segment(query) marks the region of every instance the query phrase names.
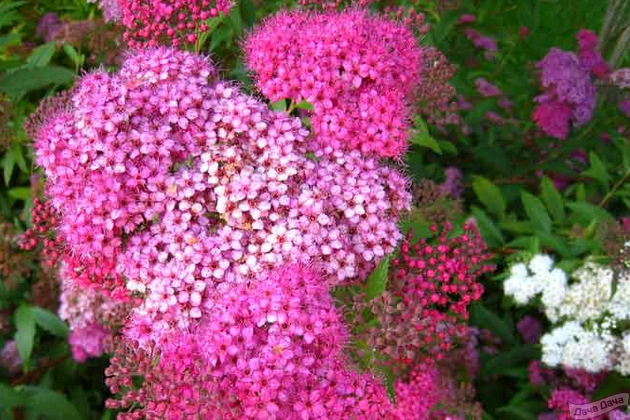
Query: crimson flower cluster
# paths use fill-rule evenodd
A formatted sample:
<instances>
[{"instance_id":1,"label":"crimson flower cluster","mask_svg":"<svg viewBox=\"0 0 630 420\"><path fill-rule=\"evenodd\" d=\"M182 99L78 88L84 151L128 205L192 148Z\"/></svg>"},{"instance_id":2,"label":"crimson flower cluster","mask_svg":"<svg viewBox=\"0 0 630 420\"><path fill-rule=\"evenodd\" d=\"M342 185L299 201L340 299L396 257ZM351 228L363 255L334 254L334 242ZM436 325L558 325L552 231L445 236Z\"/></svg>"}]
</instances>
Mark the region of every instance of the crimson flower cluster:
<instances>
[{"instance_id":1,"label":"crimson flower cluster","mask_svg":"<svg viewBox=\"0 0 630 420\"><path fill-rule=\"evenodd\" d=\"M315 134L316 154L331 150L356 149L363 153L391 157L401 157L406 148L406 144L411 96L420 76L419 71L422 54L412 31L405 26L378 16L372 16L366 11L351 10L338 13L286 12L281 12L268 19L248 37L244 45L247 63L254 73L258 88L271 101L290 99L295 102L306 101L314 106L311 121Z\"/></svg>"},{"instance_id":2,"label":"crimson flower cluster","mask_svg":"<svg viewBox=\"0 0 630 420\"><path fill-rule=\"evenodd\" d=\"M198 34L208 30L207 20L216 17L221 13L227 14L234 3L230 0L118 0L118 9L115 14L110 11L109 15L118 16L122 24L126 27L125 38L130 47L153 46L164 43L175 46L182 44L195 44L198 39ZM101 2L102 7L109 2Z\"/></svg>"},{"instance_id":3,"label":"crimson flower cluster","mask_svg":"<svg viewBox=\"0 0 630 420\"><path fill-rule=\"evenodd\" d=\"M385 294L371 302L372 310L380 324L379 328L372 328L368 331L367 340L371 347L378 349L393 361L403 365L412 365L428 356L439 360L467 335L468 306L481 298L483 286L477 282L478 277L495 269L488 261L491 257L475 226L471 224L465 225L462 235L449 237L452 227L447 223L433 244L424 239L412 244L411 231L401 245L401 257L392 261L392 271ZM433 226L432 230L437 233L437 226Z\"/></svg>"}]
</instances>

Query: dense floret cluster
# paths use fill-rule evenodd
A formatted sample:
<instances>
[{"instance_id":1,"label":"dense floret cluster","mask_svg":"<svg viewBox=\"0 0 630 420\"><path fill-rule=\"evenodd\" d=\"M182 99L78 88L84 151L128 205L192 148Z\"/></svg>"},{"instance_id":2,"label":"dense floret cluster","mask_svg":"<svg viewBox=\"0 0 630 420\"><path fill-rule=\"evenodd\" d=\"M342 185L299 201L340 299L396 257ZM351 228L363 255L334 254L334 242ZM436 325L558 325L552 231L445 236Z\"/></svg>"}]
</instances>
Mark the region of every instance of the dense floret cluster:
<instances>
[{"instance_id":1,"label":"dense floret cluster","mask_svg":"<svg viewBox=\"0 0 630 420\"><path fill-rule=\"evenodd\" d=\"M404 26L379 16L371 16L367 11L347 11L340 13L317 13L293 11L279 13L270 18L250 35L244 45L248 65L255 75L257 86L265 97L273 101L289 99L297 103L305 100L313 106L311 121L315 134L315 153L330 150L356 149L366 153L389 157L400 157L406 148L406 144L411 96L420 76L421 50L411 30Z\"/></svg>"},{"instance_id":2,"label":"dense floret cluster","mask_svg":"<svg viewBox=\"0 0 630 420\"><path fill-rule=\"evenodd\" d=\"M118 10L116 14L126 28L125 39L131 47L147 46L152 47L162 44L177 46L184 44L193 45L199 40L198 33L208 31L208 20L217 17L220 13L227 14L234 3L230 0L160 0L156 1L144 0L117 0ZM111 5L111 0L101 2L101 6L113 16L112 11L117 9Z\"/></svg>"},{"instance_id":3,"label":"dense floret cluster","mask_svg":"<svg viewBox=\"0 0 630 420\"><path fill-rule=\"evenodd\" d=\"M142 350L134 351L135 358L125 353L133 350L126 346L113 360L113 364L108 370L108 383L113 392L117 393L128 387L134 371L151 366L151 357L159 356L159 362L139 390L129 390L121 400L110 400L109 405L116 408L139 407L119 418L176 419L194 418L211 419L306 419L313 418L348 419L354 418L381 419L389 407L385 388L368 375L354 372L346 365L342 350L349 338L341 317L328 293L328 285L313 270L300 265L289 265L264 274L256 282L231 286L226 290L213 292L206 304L208 309L200 323L188 332L176 332L161 344L141 345ZM135 334L128 331L127 335L134 338Z\"/></svg>"}]
</instances>

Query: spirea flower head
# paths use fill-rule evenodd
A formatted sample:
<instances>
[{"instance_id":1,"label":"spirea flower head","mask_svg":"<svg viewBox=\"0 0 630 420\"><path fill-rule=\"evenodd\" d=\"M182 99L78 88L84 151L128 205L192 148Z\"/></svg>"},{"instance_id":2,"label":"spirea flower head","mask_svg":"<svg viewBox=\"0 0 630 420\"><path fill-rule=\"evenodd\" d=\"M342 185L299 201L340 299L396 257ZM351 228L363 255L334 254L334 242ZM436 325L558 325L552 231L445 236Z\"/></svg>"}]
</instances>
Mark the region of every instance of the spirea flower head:
<instances>
[{"instance_id":1,"label":"spirea flower head","mask_svg":"<svg viewBox=\"0 0 630 420\"><path fill-rule=\"evenodd\" d=\"M234 3L230 0L117 0L121 23L126 27L125 38L131 47L148 46L155 46L159 44L178 46L182 44L196 44L198 32L205 32L208 28L206 23L208 19L217 17L221 13L227 14Z\"/></svg>"},{"instance_id":2,"label":"spirea flower head","mask_svg":"<svg viewBox=\"0 0 630 420\"><path fill-rule=\"evenodd\" d=\"M570 121L576 128L588 122L592 117L595 106L595 88L591 79L588 68L582 63L574 53L563 51L557 48L552 48L544 59L536 64L541 71L541 83L544 89L544 93L536 97L535 101L540 103L534 113L534 118L541 128L550 135L562 139L569 133L566 127L566 114L569 109L571 114ZM560 112L562 123L553 124L551 121L556 117L552 114Z\"/></svg>"},{"instance_id":3,"label":"spirea flower head","mask_svg":"<svg viewBox=\"0 0 630 420\"><path fill-rule=\"evenodd\" d=\"M379 322L380 328L369 328L366 339L370 346L376 348L392 360L407 365L423 360L427 355L439 359L467 334L468 306L481 298L483 287L478 281L478 277L494 268L487 262L491 255L485 252L486 246L473 224L466 224L462 234L452 238L446 238L452 226L446 225L434 242L429 243L424 239L412 244L410 233L401 246L401 257L392 261L392 270L385 294L372 300L369 306Z\"/></svg>"},{"instance_id":4,"label":"spirea flower head","mask_svg":"<svg viewBox=\"0 0 630 420\"><path fill-rule=\"evenodd\" d=\"M295 11L278 13L266 21L247 38L244 47L248 66L254 72L257 86L264 95L272 101L290 99L297 103L305 100L314 106L311 120L315 134L316 152L344 149L357 149L363 153L392 157L400 157L406 148L410 97L418 81L421 52L412 32L406 27L379 16L372 16L366 11L353 10L337 13L333 12L317 13Z\"/></svg>"},{"instance_id":5,"label":"spirea flower head","mask_svg":"<svg viewBox=\"0 0 630 420\"><path fill-rule=\"evenodd\" d=\"M48 177L48 194L61 215L59 231L68 244L70 273L82 283L106 283L117 290L124 275L127 291L141 295L143 303L137 310L157 332L172 326L186 327L191 319L201 317L206 293L219 285L250 281L259 273L287 262L317 262L334 283L362 279L384 255L392 251L401 235L396 225L397 215L409 207L410 195L406 191L407 181L398 172L356 152L338 151L315 161L308 158L304 139L307 133L298 119L270 111L267 106L225 82L208 80L215 72L207 60L186 52L159 48L139 51L129 56L118 73L111 75L99 72L85 76L73 92L69 102L44 121L36 135L38 158Z\"/></svg>"},{"instance_id":6,"label":"spirea flower head","mask_svg":"<svg viewBox=\"0 0 630 420\"><path fill-rule=\"evenodd\" d=\"M347 339L347 332L328 292L328 286L313 270L300 265L288 265L265 274L256 281L232 286L225 291L216 291L206 304L208 312L190 331L174 330L171 336L160 345L137 349L130 357L126 354L130 349L124 349L115 356L108 371L108 384L113 392L123 394L121 399L109 401L109 406L118 408L135 407L130 413L119 416L121 420L132 418L134 412L146 419L181 419L188 418L211 419L292 419L317 418L343 419L354 418L377 419L383 416L388 403L384 387L369 376L352 372L346 365L341 353ZM137 391L130 383L130 373L150 367L152 359L156 361L150 375ZM128 331L127 336L132 337L134 332Z\"/></svg>"}]
</instances>

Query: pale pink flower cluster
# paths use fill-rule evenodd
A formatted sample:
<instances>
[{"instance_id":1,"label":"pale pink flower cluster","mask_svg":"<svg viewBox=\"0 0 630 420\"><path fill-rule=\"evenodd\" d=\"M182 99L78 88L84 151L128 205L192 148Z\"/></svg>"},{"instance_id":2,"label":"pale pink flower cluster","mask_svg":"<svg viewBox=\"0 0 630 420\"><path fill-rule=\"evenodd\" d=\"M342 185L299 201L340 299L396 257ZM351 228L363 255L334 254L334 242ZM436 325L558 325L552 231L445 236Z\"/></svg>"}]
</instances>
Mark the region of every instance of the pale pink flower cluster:
<instances>
[{"instance_id":1,"label":"pale pink flower cluster","mask_svg":"<svg viewBox=\"0 0 630 420\"><path fill-rule=\"evenodd\" d=\"M299 11L281 12L268 19L248 37L244 45L247 64L255 74L257 86L264 95L272 101L290 99L297 103L305 101L313 105L311 121L315 134L316 153L320 153L332 150L349 149L359 150L363 153L391 157L400 157L405 151L410 112L409 105L414 88L418 82L422 51L410 29L383 17L373 16L366 11L351 10L338 13L330 12L316 13Z\"/></svg>"}]
</instances>

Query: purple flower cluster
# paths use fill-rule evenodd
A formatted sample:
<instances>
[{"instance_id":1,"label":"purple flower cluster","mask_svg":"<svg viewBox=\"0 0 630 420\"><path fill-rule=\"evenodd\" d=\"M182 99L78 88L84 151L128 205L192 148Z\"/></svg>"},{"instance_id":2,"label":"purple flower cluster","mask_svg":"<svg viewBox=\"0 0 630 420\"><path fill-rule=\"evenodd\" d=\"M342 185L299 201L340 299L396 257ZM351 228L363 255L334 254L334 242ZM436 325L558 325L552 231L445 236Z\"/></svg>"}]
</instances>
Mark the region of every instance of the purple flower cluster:
<instances>
[{"instance_id":1,"label":"purple flower cluster","mask_svg":"<svg viewBox=\"0 0 630 420\"><path fill-rule=\"evenodd\" d=\"M552 48L544 59L536 65L541 71L541 81L544 93L536 97L535 101L539 104L534 112L534 119L537 123L547 134L563 140L568 135L570 123L576 127L586 124L592 118L595 105L595 89L588 68L581 63L579 59L574 53L563 51L557 48Z\"/></svg>"}]
</instances>

